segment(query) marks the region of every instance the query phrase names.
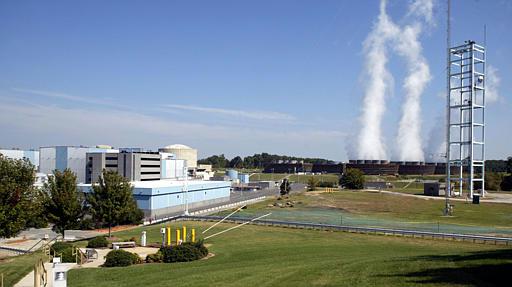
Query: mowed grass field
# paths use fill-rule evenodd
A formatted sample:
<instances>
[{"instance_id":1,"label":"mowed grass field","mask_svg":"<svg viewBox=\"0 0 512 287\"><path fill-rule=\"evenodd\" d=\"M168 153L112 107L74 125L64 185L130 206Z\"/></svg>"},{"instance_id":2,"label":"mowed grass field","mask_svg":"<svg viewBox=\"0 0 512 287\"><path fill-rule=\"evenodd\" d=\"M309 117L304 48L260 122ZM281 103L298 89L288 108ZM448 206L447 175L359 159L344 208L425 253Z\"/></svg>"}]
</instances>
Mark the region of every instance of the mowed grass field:
<instances>
[{"instance_id":1,"label":"mowed grass field","mask_svg":"<svg viewBox=\"0 0 512 287\"><path fill-rule=\"evenodd\" d=\"M318 181L323 182L329 182L338 183L339 179L339 176L335 174L311 175L292 174L276 173L255 173L250 176L250 181L280 181L286 177L292 182L298 183L302 183L306 184L309 179L313 177L317 179Z\"/></svg>"},{"instance_id":2,"label":"mowed grass field","mask_svg":"<svg viewBox=\"0 0 512 287\"><path fill-rule=\"evenodd\" d=\"M312 208L316 210L323 209L330 212L350 215L393 220L404 222L416 222L438 224L457 224L461 225L500 228L512 229L512 204L482 202L481 204L476 205L462 201L451 201L454 206L454 216L448 217L443 216L444 200L438 200L397 195L375 192L342 190L332 193L305 192L291 195L289 199L300 203L289 209L277 209L280 213L307 210ZM278 201L274 199L269 200L252 205L241 211L240 215L260 215L277 210L274 208L267 205ZM351 223L345 220L346 225Z\"/></svg>"},{"instance_id":3,"label":"mowed grass field","mask_svg":"<svg viewBox=\"0 0 512 287\"><path fill-rule=\"evenodd\" d=\"M127 267L111 268L85 268L71 270L68 274L68 286L248 286L418 286L503 286L504 279L512 269L512 249L503 247L477 244L370 235L246 225L238 229L230 231L206 241L210 251L216 255L208 259L185 263L163 264L147 264ZM159 225L115 233L115 235L124 239L140 235L142 230L147 230L149 242L160 242ZM185 222L178 225L186 224L189 228L196 228L199 233L213 223ZM233 226L228 224L220 224L212 233Z\"/></svg>"}]
</instances>

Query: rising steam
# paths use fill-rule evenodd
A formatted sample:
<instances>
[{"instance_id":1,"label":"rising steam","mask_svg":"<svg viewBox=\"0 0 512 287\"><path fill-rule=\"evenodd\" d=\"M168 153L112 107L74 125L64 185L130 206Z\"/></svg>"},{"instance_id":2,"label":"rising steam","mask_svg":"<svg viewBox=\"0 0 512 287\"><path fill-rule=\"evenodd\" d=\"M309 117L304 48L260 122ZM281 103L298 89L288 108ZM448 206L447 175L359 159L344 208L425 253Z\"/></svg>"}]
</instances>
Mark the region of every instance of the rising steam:
<instances>
[{"instance_id":1,"label":"rising steam","mask_svg":"<svg viewBox=\"0 0 512 287\"><path fill-rule=\"evenodd\" d=\"M408 76L405 79L403 86L405 93L405 100L402 109L402 114L399 126L397 141L399 149L399 160L404 161L424 161L424 156L421 135L421 110L420 101L426 85L430 82L431 78L429 66L422 54L422 46L418 38L422 31L423 26L417 16L413 24L405 26L397 36L397 52L406 59ZM432 0L417 0L411 4L409 14L424 17L425 21L430 22L432 17Z\"/></svg>"},{"instance_id":2,"label":"rising steam","mask_svg":"<svg viewBox=\"0 0 512 287\"><path fill-rule=\"evenodd\" d=\"M388 57L388 44L392 44L396 53L405 58L407 65L407 75L404 81L403 87L405 94L405 99L402 109L402 115L399 126L397 141L399 150L398 156L401 161L424 161L421 136L421 111L420 102L421 96L426 86L431 79L429 66L422 54L422 48L419 38L423 29L423 22L432 24L432 0L416 0L411 2L407 16L413 19L412 24L406 25L402 28L394 23L386 13L386 0L381 0L380 7L380 13L377 21L364 43L365 61L365 71L369 81L365 91L361 118L362 128L358 138L358 159L388 159L386 149L382 137L381 124L383 115L386 109L385 98L392 84L393 78L386 68Z\"/></svg>"},{"instance_id":3,"label":"rising steam","mask_svg":"<svg viewBox=\"0 0 512 287\"><path fill-rule=\"evenodd\" d=\"M369 83L366 87L363 101L362 114L360 119L362 126L361 132L358 137L358 158L363 159L371 159L375 160L387 158L387 153L382 137L381 124L382 118L386 108L385 99L386 93L389 92L393 79L386 67L388 59L387 42L394 37L398 32L398 28L389 18L386 12L386 1L382 0L380 4L380 13L377 21L372 30L364 42L365 62L365 71L367 75Z\"/></svg>"}]
</instances>

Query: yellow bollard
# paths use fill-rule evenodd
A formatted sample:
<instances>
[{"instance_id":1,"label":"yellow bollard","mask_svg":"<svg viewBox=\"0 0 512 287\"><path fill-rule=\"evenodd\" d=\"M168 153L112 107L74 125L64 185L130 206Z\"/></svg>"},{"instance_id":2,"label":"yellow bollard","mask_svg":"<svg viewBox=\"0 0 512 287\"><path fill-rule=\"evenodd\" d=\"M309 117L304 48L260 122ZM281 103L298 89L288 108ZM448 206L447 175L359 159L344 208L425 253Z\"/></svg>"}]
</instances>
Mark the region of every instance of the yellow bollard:
<instances>
[{"instance_id":1,"label":"yellow bollard","mask_svg":"<svg viewBox=\"0 0 512 287\"><path fill-rule=\"evenodd\" d=\"M171 246L171 229L168 225L166 232L166 240L167 244L165 245L170 246Z\"/></svg>"},{"instance_id":2,"label":"yellow bollard","mask_svg":"<svg viewBox=\"0 0 512 287\"><path fill-rule=\"evenodd\" d=\"M179 245L180 237L181 239L180 234L180 229L176 229L176 241L177 245Z\"/></svg>"},{"instance_id":3,"label":"yellow bollard","mask_svg":"<svg viewBox=\"0 0 512 287\"><path fill-rule=\"evenodd\" d=\"M191 240L194 244L195 242L195 231L194 227L191 231Z\"/></svg>"},{"instance_id":4,"label":"yellow bollard","mask_svg":"<svg viewBox=\"0 0 512 287\"><path fill-rule=\"evenodd\" d=\"M183 237L182 235L183 239L183 242L186 242L187 235L187 231L186 226L183 226Z\"/></svg>"}]
</instances>

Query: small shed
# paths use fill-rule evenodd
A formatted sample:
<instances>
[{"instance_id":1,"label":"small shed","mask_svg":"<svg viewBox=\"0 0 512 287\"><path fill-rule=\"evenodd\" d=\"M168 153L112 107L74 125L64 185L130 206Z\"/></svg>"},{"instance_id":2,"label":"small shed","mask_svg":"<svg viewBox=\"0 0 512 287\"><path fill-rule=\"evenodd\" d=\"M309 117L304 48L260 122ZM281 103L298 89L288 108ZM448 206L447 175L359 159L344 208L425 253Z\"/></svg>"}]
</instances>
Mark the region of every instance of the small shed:
<instances>
[{"instance_id":1,"label":"small shed","mask_svg":"<svg viewBox=\"0 0 512 287\"><path fill-rule=\"evenodd\" d=\"M424 184L424 195L431 196L444 196L445 194L446 185L445 183L441 183L437 181L425 181Z\"/></svg>"}]
</instances>

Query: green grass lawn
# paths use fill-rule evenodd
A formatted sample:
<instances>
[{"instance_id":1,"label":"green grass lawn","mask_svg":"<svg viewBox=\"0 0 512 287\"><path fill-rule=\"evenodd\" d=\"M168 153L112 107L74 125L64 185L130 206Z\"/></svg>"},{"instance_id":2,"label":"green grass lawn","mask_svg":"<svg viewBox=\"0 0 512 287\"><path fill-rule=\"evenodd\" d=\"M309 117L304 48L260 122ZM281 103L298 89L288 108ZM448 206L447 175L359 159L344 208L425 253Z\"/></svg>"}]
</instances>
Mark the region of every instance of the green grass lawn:
<instances>
[{"instance_id":1,"label":"green grass lawn","mask_svg":"<svg viewBox=\"0 0 512 287\"><path fill-rule=\"evenodd\" d=\"M25 275L32 271L38 259L42 258L42 252L37 252L32 254L22 255L0 259L0 274L4 274L4 286L13 286L17 282L22 279Z\"/></svg>"},{"instance_id":2,"label":"green grass lawn","mask_svg":"<svg viewBox=\"0 0 512 287\"><path fill-rule=\"evenodd\" d=\"M274 213L268 219L275 219L303 221L337 224L340 222L340 215L344 217L343 223L356 225L360 224L383 227L420 229L427 228L431 231L435 231L439 223L441 227L440 231L448 232L497 234L502 232L512 235L512 204L491 203L483 202L479 205L458 201L453 201L454 206L454 216L450 217L443 216L444 201L403 196L374 192L342 190L334 193L313 193L305 192L301 194L293 194L289 200L301 203L292 208L284 208L268 207L269 204L280 201L272 199L255 204L240 212L238 216L252 217L270 212ZM396 222L409 225L392 225ZM228 210L220 214L227 214ZM366 219L367 223L361 222Z\"/></svg>"},{"instance_id":3,"label":"green grass lawn","mask_svg":"<svg viewBox=\"0 0 512 287\"><path fill-rule=\"evenodd\" d=\"M255 173L250 176L250 181L269 181L273 180L278 182L286 177L292 182L301 183L307 183L309 178L313 177L317 179L322 182L332 182L337 183L339 180L339 175L335 174L311 175L297 174L271 173Z\"/></svg>"},{"instance_id":4,"label":"green grass lawn","mask_svg":"<svg viewBox=\"0 0 512 287\"><path fill-rule=\"evenodd\" d=\"M213 238L206 242L214 256L208 259L194 262L169 264L148 264L118 268L84 268L71 270L68 274L68 286L251 286L413 286L417 285L434 286L499 286L512 268L512 250L501 247L466 243L415 239L310 230L301 230L247 225ZM150 243L160 241L159 226L152 226L116 233L115 236L127 239L133 236L139 236L142 230L147 230ZM197 229L199 233L212 223L189 222L184 224ZM222 224L212 232L226 229L232 225Z\"/></svg>"}]
</instances>

